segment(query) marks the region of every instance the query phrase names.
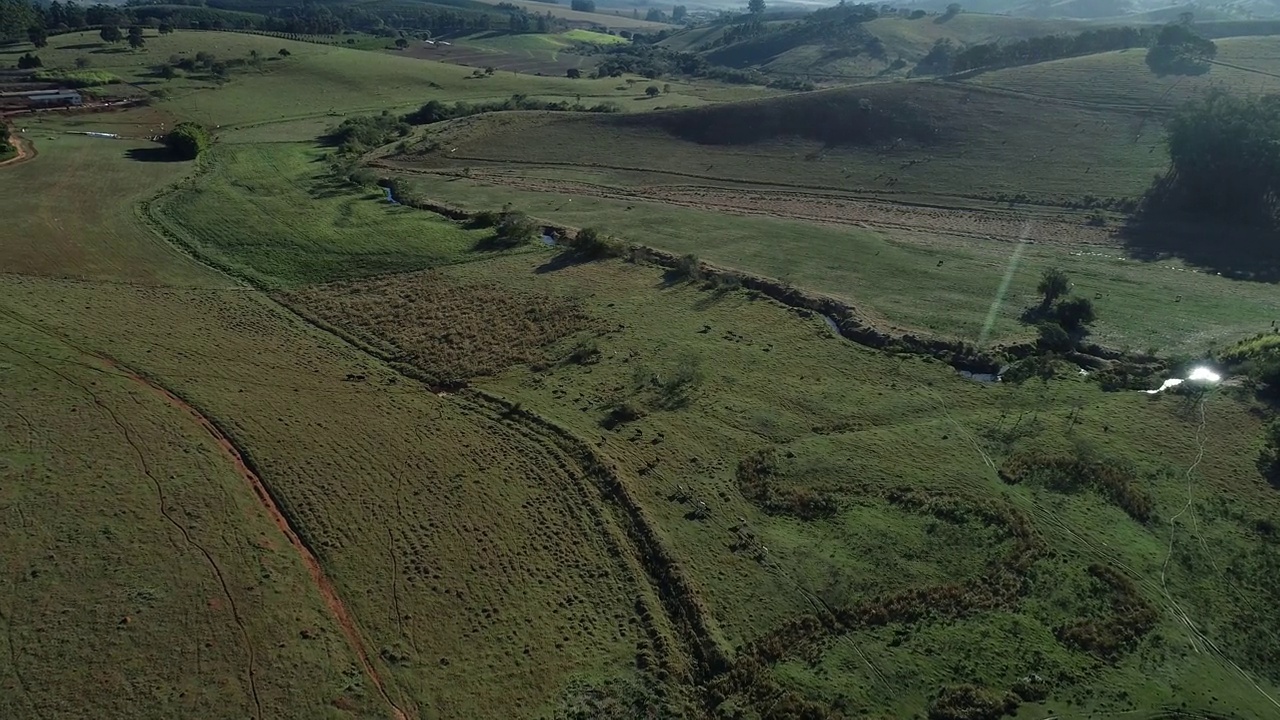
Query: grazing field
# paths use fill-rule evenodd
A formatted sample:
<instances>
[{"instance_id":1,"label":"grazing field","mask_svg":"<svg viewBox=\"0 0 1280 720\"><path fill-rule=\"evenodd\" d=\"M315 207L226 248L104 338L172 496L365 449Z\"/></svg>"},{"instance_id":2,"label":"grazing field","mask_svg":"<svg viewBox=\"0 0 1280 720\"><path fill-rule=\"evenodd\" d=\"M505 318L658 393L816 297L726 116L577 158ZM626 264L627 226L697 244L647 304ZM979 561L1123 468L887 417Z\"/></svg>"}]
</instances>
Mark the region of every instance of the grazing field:
<instances>
[{"instance_id":1,"label":"grazing field","mask_svg":"<svg viewBox=\"0 0 1280 720\"><path fill-rule=\"evenodd\" d=\"M938 688L963 680L1001 693L1035 675L1054 689L1042 712L1114 713L1187 703L1199 710L1265 712L1269 701L1221 659L1195 653L1178 617L1163 610L1173 598L1198 625L1226 611L1213 640L1231 659L1263 672L1263 644L1244 649L1251 621L1247 586L1233 585L1231 567L1260 572L1256 541L1242 539L1275 496L1251 470L1247 439L1257 428L1246 407L1222 394L1205 400L1204 458L1193 480L1199 529L1177 522L1171 568L1161 583L1172 517L1186 504L1186 467L1195 460L1200 406L1188 400L1100 392L1090 382L1064 376L1050 384L987 388L958 379L948 368L867 351L834 336L816 317L804 319L766 300L664 280L660 271L611 261L541 269L555 264L549 250L545 259L523 255L452 266L439 272L464 286L500 276L513 293L562 294L587 304L602 329L559 343L560 360L515 368L481 385L597 444L694 581L695 602L706 605L697 641L715 643L737 669L726 676L696 664L695 682L715 688L735 707L765 709L774 701L907 716L929 705ZM881 601L977 576L1028 552L1024 589L959 621L902 620L854 631L806 626L798 618ZM1012 462L1060 455L1129 470L1134 493L1153 504L1145 520L1135 520L1104 493L1062 492L1029 480L1008 486L995 469ZM1087 651L1062 629L1085 623L1110 624L1105 584L1090 578L1099 563L1122 572L1116 592L1130 593L1128 613L1147 613L1134 643ZM334 323L345 332L382 338L387 353L401 354L406 347L387 323L347 303L348 312ZM303 307L359 292L359 282L295 298ZM370 284L368 291L383 294L397 281L407 289L442 280L411 275ZM926 659L970 647L964 669ZM1016 517L1036 526L1034 541L1009 534ZM684 377L692 365L690 386L670 391L668 378ZM1198 567L1216 554L1221 564L1197 581ZM787 638L777 656L764 649L770 637ZM1167 680L1152 683L1144 668L1162 666ZM755 648L771 658L761 667L747 663ZM761 694L738 684L745 674ZM947 618L940 608L924 616Z\"/></svg>"},{"instance_id":2,"label":"grazing field","mask_svg":"<svg viewBox=\"0 0 1280 720\"><path fill-rule=\"evenodd\" d=\"M506 35L491 33L482 33L477 35L453 38L448 46L437 43L412 46L405 51L413 57L479 68L493 67L500 71L564 77L568 69L578 69L587 75L593 68L595 61L587 54L568 51L577 44L568 34ZM619 41L615 36L584 31L574 31Z\"/></svg>"},{"instance_id":3,"label":"grazing field","mask_svg":"<svg viewBox=\"0 0 1280 720\"><path fill-rule=\"evenodd\" d=\"M471 78L471 71L446 63L240 33L181 31L148 39L146 49L135 52L105 46L94 33L75 33L51 37L49 47L39 50L46 67L72 68L77 57L88 56L92 68L110 71L142 90L167 90L169 97L156 103L155 107L179 118L197 118L213 127L243 126L389 109L410 110L431 99L465 100L506 98L516 92L532 96L577 97L596 102L609 99L630 99L644 90L618 89L618 78L572 80L562 76L542 78L501 73L489 78ZM172 81L153 76L151 68L175 55L192 57L203 51L222 59L248 59L252 50L263 57L260 67L246 66L232 70L229 81L220 85L202 74L181 73ZM18 46L0 51L0 62L30 50ZM291 54L282 58L276 53L283 48Z\"/></svg>"},{"instance_id":4,"label":"grazing field","mask_svg":"<svg viewBox=\"0 0 1280 720\"><path fill-rule=\"evenodd\" d=\"M416 270L450 262L488 237L485 232L464 230L451 223L387 203L381 190L353 192L334 179L317 149L306 144L234 144L216 150L201 175L154 203L155 217L216 264L267 285L320 281L393 271ZM224 222L227 217L237 218L235 223Z\"/></svg>"},{"instance_id":5,"label":"grazing field","mask_svg":"<svg viewBox=\"0 0 1280 720\"><path fill-rule=\"evenodd\" d=\"M88 353L28 320L31 310L11 276L4 277L0 313L0 368L11 391L0 397L0 536L4 549L6 590L0 608L7 629L1 641L0 712L6 717L341 717L330 703L346 704L351 710L370 710L366 699L353 692L354 658L307 577L307 572L222 447L180 407L117 364ZM101 304L112 299L89 293L84 301Z\"/></svg>"},{"instance_id":6,"label":"grazing field","mask_svg":"<svg viewBox=\"0 0 1280 720\"><path fill-rule=\"evenodd\" d=\"M626 117L550 114L530 114L471 119L429 130L428 138L452 152L414 155L408 159L428 167L457 167L482 161L531 166L598 167L671 173L701 181L746 182L784 187L853 191L903 199L924 199L958 195L976 198L1012 197L1062 203L1085 196L1129 198L1139 196L1167 161L1156 126L1144 136L1145 118L1124 112L1089 108L942 83L918 82L867 85L742 103ZM854 113L868 119L842 127L837 119ZM536 132L540 142L528 143L528 134ZM638 102L665 103L663 96ZM752 119L739 125L736 118Z\"/></svg>"},{"instance_id":7,"label":"grazing field","mask_svg":"<svg viewBox=\"0 0 1280 720\"><path fill-rule=\"evenodd\" d=\"M566 4L554 4L531 0L479 0L487 3L496 5L506 2L536 14L550 13L555 17L563 19L574 25L601 27L612 30L626 30L656 32L666 29L672 29L670 25L638 19L632 16L632 9L616 9L611 12L582 12L573 10Z\"/></svg>"},{"instance_id":8,"label":"grazing field","mask_svg":"<svg viewBox=\"0 0 1280 720\"><path fill-rule=\"evenodd\" d=\"M1162 114L1213 89L1218 89L1244 95L1280 92L1280 36L1218 39L1218 54L1208 73L1195 76L1156 76L1145 64L1145 50L1133 49L1060 60L979 74L965 83L1013 91L1037 97L1052 98L1106 107L1126 107Z\"/></svg>"},{"instance_id":9,"label":"grazing field","mask_svg":"<svg viewBox=\"0 0 1280 720\"><path fill-rule=\"evenodd\" d=\"M78 126L62 120L44 122L20 123L40 149L38 159L6 168L0 175L0 185L12 211L6 223L3 272L27 275L52 275L90 279L109 278L154 284L225 285L227 281L164 243L149 236L133 205L192 171L188 164L143 162L129 158L130 150L156 151L150 142L114 140L65 134ZM146 128L150 119L139 115L139 124L111 125L109 131Z\"/></svg>"},{"instance_id":10,"label":"grazing field","mask_svg":"<svg viewBox=\"0 0 1280 720\"><path fill-rule=\"evenodd\" d=\"M966 12L938 23L936 16L914 20L897 17L878 18L866 24L866 28L883 42L890 57L918 58L927 54L937 40L949 38L961 46L991 42L996 40L1011 41L1046 35L1075 34L1089 28L1090 23L1065 19L1038 19Z\"/></svg>"},{"instance_id":11,"label":"grazing field","mask_svg":"<svg viewBox=\"0 0 1280 720\"><path fill-rule=\"evenodd\" d=\"M1279 493L1263 475L1264 397L1242 380L1143 394L1225 344L1265 330L1280 312L1273 286L1229 280L1176 261L1130 260L1116 235L1122 209L1167 162L1150 113L963 85L912 81L717 105L761 91L687 82L641 98L648 81L547 79L513 73L471 78L458 66L384 53L301 43L221 85L185 78L148 109L26 118L37 156L0 171L11 219L0 225L0 381L22 391L0 397L0 557L10 581L0 596L0 716L268 718L736 718L832 720L851 717L1268 717L1280 709ZM704 280L697 258L776 278L771 297L832 294L878 327L994 349L1035 335L1020 317L1040 303L1040 272L1063 267L1072 297L1092 299L1100 315L1090 339L1167 358L1092 359L1089 371L1050 353L1010 359L1002 382L979 382L932 357L850 343L818 312L787 306L724 275ZM491 113L433 125L367 156L344 156L318 139L344 115L519 94L627 104L626 114ZM494 230L390 202L371 177L395 176L400 199L423 197L512 222L511 210L532 215L530 238L508 246ZM698 257L677 262L602 241L628 258L597 258L537 240L539 220ZM194 162L177 162L146 138L191 118L213 128L216 142ZM178 32L149 46L247 54L255 36ZM507 38L502 53L546 52L547 38ZM52 55L73 64L73 41L58 36ZM121 58L114 73L152 83ZM1128 371L1154 373L1104 392ZM683 101L705 107L645 113Z\"/></svg>"},{"instance_id":12,"label":"grazing field","mask_svg":"<svg viewBox=\"0 0 1280 720\"><path fill-rule=\"evenodd\" d=\"M206 634L178 631L210 612L208 643L220 636L240 640L227 607L208 583L178 582L199 598L156 581L159 562L174 564L171 546L184 553L181 567L209 573L175 528L168 537L144 535L142 520L129 521L135 559L113 561L90 541L80 550L96 564L80 572L69 550L50 551L49 531L69 506L40 496L42 477L63 466L69 478L91 473L109 501L76 496L80 514L107 512L98 525L76 526L107 543L118 517L156 517L154 487L140 467L171 484L172 513L217 560L226 542L235 561L276 579L246 586L244 620L265 665L257 671L263 716L386 716L391 706L413 717L495 717L511 707L555 706L571 681L634 683L633 654L670 633L649 610L652 601L625 541L612 534L608 511L583 487L571 457L478 407L454 405L303 322L256 292L222 281L223 287L137 285L108 267L92 280L60 280L76 269L76 255L50 252L68 267L41 267L41 276L0 276L0 309L23 324L4 323L7 343L31 355L5 350L0 368L70 399L60 406L42 391L0 406L5 433L5 545L40 554L42 566L20 565L13 570L35 577L30 592L69 593L66 577L102 578L101 615L78 615L51 634L49 622L5 598L13 654L4 653L5 683L16 673L30 685L37 668L55 666L61 680L24 694L4 693L19 717L36 708L46 717L129 714L117 703L141 703L149 712L212 717L251 715L238 693L247 693L243 652L230 639L206 645ZM259 539L260 501L191 415L169 410L163 395L110 373L106 361L76 358L107 355L210 417L249 458L291 525L290 531L312 550L343 609L316 617L305 608L323 607L286 535L277 530ZM195 667L174 677L202 678L200 696L97 670L105 646L153 668ZM160 238L143 227L122 237L115 253L157 266L150 274L186 259L159 252ZM66 351L34 344L33 338L70 337L79 353L65 369L88 390L65 387L42 369ZM46 244L69 246L72 237L92 237L92 215L69 215L60 231L42 235ZM41 460L58 449L108 441L93 467L68 457L61 467ZM51 202L73 191L71 164L44 164ZM115 410L138 445L134 450L123 436L109 441L96 430ZM239 483L234 494L202 482L197 492L186 489L201 471ZM52 144L32 164L52 162L73 148ZM91 685L96 691L71 704L62 689ZM272 619L275 597L288 598L287 619ZM293 559L287 574L267 552ZM112 643L77 640L108 632ZM67 571L43 565L62 556ZM80 416L99 424L72 429ZM46 437L28 438L32 428L46 428ZM36 627L45 649L33 649Z\"/></svg>"},{"instance_id":13,"label":"grazing field","mask_svg":"<svg viewBox=\"0 0 1280 720\"><path fill-rule=\"evenodd\" d=\"M740 204L703 205L697 196L715 188L675 185L670 196L655 200L600 191L611 178L589 178L590 185L559 180L526 185L498 175L474 178L417 174L408 177L425 195L479 212L509 203L535 216L575 227L597 227L617 237L780 279L794 285L850 300L861 312L885 324L973 342L979 341L993 305L995 310L987 341L1025 340L1035 332L1017 318L1036 298L1035 286L1042 270L1059 265L1071 275L1080 292L1095 301L1102 319L1095 329L1096 340L1120 348L1198 355L1209 347L1266 328L1280 312L1280 299L1269 284L1232 281L1169 259L1154 263L1129 260L1121 247L1063 241L1058 234L1079 229L1029 212L1013 212L1007 221L994 225L985 213L940 214L938 230L905 228L918 217L885 219L878 207L864 208L866 217L835 225L815 215L806 220L761 216L743 209L745 205L767 206L770 213L784 216L793 206L763 192L747 191ZM1003 296L998 292L1023 232L1037 241L1022 248ZM967 225L979 232L951 235Z\"/></svg>"}]
</instances>

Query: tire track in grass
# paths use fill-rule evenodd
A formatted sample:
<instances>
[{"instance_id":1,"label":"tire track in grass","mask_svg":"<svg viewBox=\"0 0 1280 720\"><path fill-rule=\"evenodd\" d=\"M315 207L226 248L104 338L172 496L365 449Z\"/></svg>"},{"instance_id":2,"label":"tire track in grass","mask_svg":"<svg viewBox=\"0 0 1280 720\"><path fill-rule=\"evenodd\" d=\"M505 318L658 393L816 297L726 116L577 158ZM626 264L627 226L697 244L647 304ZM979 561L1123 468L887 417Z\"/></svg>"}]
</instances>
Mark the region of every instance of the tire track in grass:
<instances>
[{"instance_id":1,"label":"tire track in grass","mask_svg":"<svg viewBox=\"0 0 1280 720\"><path fill-rule=\"evenodd\" d=\"M204 558L212 570L226 598L243 640L247 659L246 675L254 704L256 720L262 720L263 715L256 677L256 657L248 631L229 585L221 568L208 549L192 537L186 526L179 522L170 512L162 484L153 472L143 449L128 426L110 406L104 402L90 387L28 354L12 346L4 344L9 350L25 357L34 364L80 390L111 420L132 450L144 475L150 480L156 490L159 511L163 518L178 531L188 545L196 549ZM106 365L114 367L114 363L99 357ZM129 379L140 380L135 374L127 373Z\"/></svg>"},{"instance_id":2,"label":"tire track in grass","mask_svg":"<svg viewBox=\"0 0 1280 720\"><path fill-rule=\"evenodd\" d=\"M324 602L360 663L364 672L396 720L410 720L410 715L392 700L381 677L370 660L354 618L343 602L314 554L297 533L257 473L249 467L242 454L224 433L210 419L189 403L161 386L106 358L97 358L106 364L188 415L212 436L236 470L249 485L265 510L301 558Z\"/></svg>"},{"instance_id":3,"label":"tire track in grass","mask_svg":"<svg viewBox=\"0 0 1280 720\"><path fill-rule=\"evenodd\" d=\"M354 618L343 602L314 554L296 531L261 478L246 462L243 455L225 433L208 417L195 407L164 387L111 359L79 348L67 339L27 321L19 315L0 310L0 314L8 316L41 333L61 341L81 354L96 361L117 375L132 381L188 415L211 436L241 476L250 486L262 506L301 558L324 603L338 625L365 674L389 709L394 720L413 720L417 715L408 713L390 698L383 681L370 660ZM212 566L224 590L236 621L242 632L250 659L249 677L257 711L254 718L261 720L263 716L256 686L254 657L248 633L220 569L208 551L191 539L185 528L168 515L164 503L163 493L157 480L150 472L141 449L110 408L101 402L92 391L25 352L4 344L7 348L78 387L92 397L95 404L104 409L120 428L137 453L145 474L155 482L161 495L161 510L167 519L177 527L192 545L200 549Z\"/></svg>"}]
</instances>

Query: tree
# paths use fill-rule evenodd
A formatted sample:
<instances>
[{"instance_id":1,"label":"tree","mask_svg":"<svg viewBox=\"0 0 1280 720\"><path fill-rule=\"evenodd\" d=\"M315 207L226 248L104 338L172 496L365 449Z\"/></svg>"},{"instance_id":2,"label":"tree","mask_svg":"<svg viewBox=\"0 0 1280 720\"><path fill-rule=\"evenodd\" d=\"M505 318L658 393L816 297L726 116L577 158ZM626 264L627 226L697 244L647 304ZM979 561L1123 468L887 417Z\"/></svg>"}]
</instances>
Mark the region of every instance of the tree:
<instances>
[{"instance_id":1,"label":"tree","mask_svg":"<svg viewBox=\"0 0 1280 720\"><path fill-rule=\"evenodd\" d=\"M916 20L924 18L928 14L926 11L917 9L911 12L909 16L908 16L910 20Z\"/></svg>"},{"instance_id":2,"label":"tree","mask_svg":"<svg viewBox=\"0 0 1280 720\"><path fill-rule=\"evenodd\" d=\"M759 15L763 14L766 8L765 0L749 0L748 5L748 11L754 15Z\"/></svg>"},{"instance_id":3,"label":"tree","mask_svg":"<svg viewBox=\"0 0 1280 720\"><path fill-rule=\"evenodd\" d=\"M277 54L282 58L288 58L291 54L289 50L281 47Z\"/></svg>"},{"instance_id":4,"label":"tree","mask_svg":"<svg viewBox=\"0 0 1280 720\"><path fill-rule=\"evenodd\" d=\"M1061 325L1055 322L1046 321L1038 325L1038 344L1041 349L1058 352L1064 352L1071 349L1072 342L1069 334Z\"/></svg>"},{"instance_id":5,"label":"tree","mask_svg":"<svg viewBox=\"0 0 1280 720\"><path fill-rule=\"evenodd\" d=\"M566 76L571 79L577 79L581 78L581 71L577 68L571 68L566 71Z\"/></svg>"},{"instance_id":6,"label":"tree","mask_svg":"<svg viewBox=\"0 0 1280 720\"><path fill-rule=\"evenodd\" d=\"M1086 298L1075 298L1061 302L1054 308L1054 314L1059 324L1069 332L1078 332L1096 320L1096 312L1091 301Z\"/></svg>"},{"instance_id":7,"label":"tree","mask_svg":"<svg viewBox=\"0 0 1280 720\"><path fill-rule=\"evenodd\" d=\"M525 213L509 210L505 210L500 217L495 227L495 239L501 244L509 247L530 242L536 237L539 229L534 221Z\"/></svg>"},{"instance_id":8,"label":"tree","mask_svg":"<svg viewBox=\"0 0 1280 720\"><path fill-rule=\"evenodd\" d=\"M163 22L159 24L158 29L159 34L164 35L170 34L174 32L174 25L168 22Z\"/></svg>"},{"instance_id":9,"label":"tree","mask_svg":"<svg viewBox=\"0 0 1280 720\"><path fill-rule=\"evenodd\" d=\"M211 140L207 130L201 125L190 122L183 122L174 127L172 131L165 136L164 144L179 159L188 160L195 159L210 146Z\"/></svg>"},{"instance_id":10,"label":"tree","mask_svg":"<svg viewBox=\"0 0 1280 720\"><path fill-rule=\"evenodd\" d=\"M42 48L48 46L48 34L44 27L40 26L32 26L28 31L28 40L37 48Z\"/></svg>"},{"instance_id":11,"label":"tree","mask_svg":"<svg viewBox=\"0 0 1280 720\"><path fill-rule=\"evenodd\" d=\"M571 0L571 9L575 11L592 13L596 11L596 4L594 0Z\"/></svg>"},{"instance_id":12,"label":"tree","mask_svg":"<svg viewBox=\"0 0 1280 720\"><path fill-rule=\"evenodd\" d=\"M164 64L158 67L158 74L165 79L172 79L177 77L178 73L175 67L169 64Z\"/></svg>"},{"instance_id":13,"label":"tree","mask_svg":"<svg viewBox=\"0 0 1280 720\"><path fill-rule=\"evenodd\" d=\"M118 27L111 25L113 26L105 26L101 29L99 34L101 39L105 42L113 44L122 41L123 35Z\"/></svg>"},{"instance_id":14,"label":"tree","mask_svg":"<svg viewBox=\"0 0 1280 720\"><path fill-rule=\"evenodd\" d=\"M130 27L128 34L128 43L132 49L136 50L145 46L145 40L143 34L143 27L136 25Z\"/></svg>"},{"instance_id":15,"label":"tree","mask_svg":"<svg viewBox=\"0 0 1280 720\"><path fill-rule=\"evenodd\" d=\"M1199 36L1188 24L1174 24L1165 25L1161 30L1156 42L1147 53L1146 62L1149 68L1158 74L1196 75L1207 72L1210 66L1209 61L1216 57L1217 47L1213 41Z\"/></svg>"},{"instance_id":16,"label":"tree","mask_svg":"<svg viewBox=\"0 0 1280 720\"><path fill-rule=\"evenodd\" d=\"M1064 271L1058 268L1052 268L1043 272L1036 289L1042 295L1042 307L1047 308L1059 298L1069 293L1070 285L1068 277Z\"/></svg>"},{"instance_id":17,"label":"tree","mask_svg":"<svg viewBox=\"0 0 1280 720\"><path fill-rule=\"evenodd\" d=\"M646 15L646 20L652 22L664 23L667 22L667 16L663 11L657 8L650 8Z\"/></svg>"},{"instance_id":18,"label":"tree","mask_svg":"<svg viewBox=\"0 0 1280 720\"><path fill-rule=\"evenodd\" d=\"M646 95L651 98L658 96L661 92L660 88L655 85L649 85L645 91Z\"/></svg>"},{"instance_id":19,"label":"tree","mask_svg":"<svg viewBox=\"0 0 1280 720\"><path fill-rule=\"evenodd\" d=\"M1266 96L1258 98L1239 98L1215 90L1202 99L1190 102L1177 111L1166 125L1171 168L1163 189L1171 206L1181 210L1241 222L1274 223L1276 215L1276 198L1280 190L1280 96Z\"/></svg>"},{"instance_id":20,"label":"tree","mask_svg":"<svg viewBox=\"0 0 1280 720\"><path fill-rule=\"evenodd\" d=\"M946 8L944 13L940 19L944 21L949 20L960 14L962 11L962 6L958 3L950 3Z\"/></svg>"},{"instance_id":21,"label":"tree","mask_svg":"<svg viewBox=\"0 0 1280 720\"><path fill-rule=\"evenodd\" d=\"M688 15L687 7L683 5L678 5L673 8L671 16L671 21L674 23L681 23L685 21Z\"/></svg>"},{"instance_id":22,"label":"tree","mask_svg":"<svg viewBox=\"0 0 1280 720\"><path fill-rule=\"evenodd\" d=\"M43 64L38 55L34 55L30 53L27 53L18 58L17 65L18 69L33 69L42 67Z\"/></svg>"},{"instance_id":23,"label":"tree","mask_svg":"<svg viewBox=\"0 0 1280 720\"><path fill-rule=\"evenodd\" d=\"M395 45L398 49L402 50L408 47L409 42L404 38L400 37L395 40Z\"/></svg>"}]
</instances>

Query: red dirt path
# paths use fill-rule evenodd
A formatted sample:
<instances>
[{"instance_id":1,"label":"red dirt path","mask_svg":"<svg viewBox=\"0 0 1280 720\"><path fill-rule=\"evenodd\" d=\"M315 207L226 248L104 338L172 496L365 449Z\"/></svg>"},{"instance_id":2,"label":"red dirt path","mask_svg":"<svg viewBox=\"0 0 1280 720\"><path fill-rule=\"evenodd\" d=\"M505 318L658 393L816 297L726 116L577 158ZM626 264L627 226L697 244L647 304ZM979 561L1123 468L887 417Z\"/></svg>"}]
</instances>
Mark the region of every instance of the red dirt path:
<instances>
[{"instance_id":1,"label":"red dirt path","mask_svg":"<svg viewBox=\"0 0 1280 720\"><path fill-rule=\"evenodd\" d=\"M239 473L251 487L264 508L301 558L326 605L341 629L348 643L360 662L366 675L389 708L395 720L410 720L410 715L391 700L379 675L369 659L353 617L344 604L315 556L302 541L270 494L259 476L247 465L238 449L210 420L194 407L168 390L125 368L104 358L98 358L125 376L159 396L191 417L212 436Z\"/></svg>"}]
</instances>

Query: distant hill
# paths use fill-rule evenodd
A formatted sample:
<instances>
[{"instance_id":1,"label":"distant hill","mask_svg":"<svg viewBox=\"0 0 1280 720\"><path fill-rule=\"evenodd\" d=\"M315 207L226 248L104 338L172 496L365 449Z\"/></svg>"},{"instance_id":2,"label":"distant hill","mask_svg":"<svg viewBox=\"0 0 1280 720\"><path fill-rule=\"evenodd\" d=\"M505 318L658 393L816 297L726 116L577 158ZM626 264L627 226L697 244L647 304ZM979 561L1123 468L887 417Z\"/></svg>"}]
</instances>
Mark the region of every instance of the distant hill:
<instances>
[{"instance_id":1,"label":"distant hill","mask_svg":"<svg viewBox=\"0 0 1280 720\"><path fill-rule=\"evenodd\" d=\"M969 0L960 4L965 10L971 12L1005 14L1016 16L1044 18L1103 19L1129 18L1136 20L1144 15L1151 22L1166 22L1176 18L1179 13L1191 11L1200 19L1263 19L1280 17L1280 0L1200 0L1194 3L1181 3L1164 0ZM915 0L901 5L941 13L953 0Z\"/></svg>"},{"instance_id":2,"label":"distant hill","mask_svg":"<svg viewBox=\"0 0 1280 720\"><path fill-rule=\"evenodd\" d=\"M822 83L904 78L913 74L947 72L933 63L917 66L940 40L951 43L952 53L976 45L995 43L1002 45L1038 37L1073 36L1114 28L1147 28L1178 20L1185 6L1110 19L1077 19L988 14L966 11L950 16L944 14L912 18L905 11L883 14L862 5L846 5L822 9L795 19L783 20L768 16L762 21L739 15L708 26L689 28L670 35L658 44L667 51L699 54L709 64L785 77L797 76ZM1211 38L1280 35L1280 19L1227 19L1207 20L1196 14L1195 26L1198 33ZM1135 47L1131 44L1082 43L1076 54ZM1076 0L1036 4L1042 12ZM1071 52L1049 57L1070 57Z\"/></svg>"}]
</instances>

